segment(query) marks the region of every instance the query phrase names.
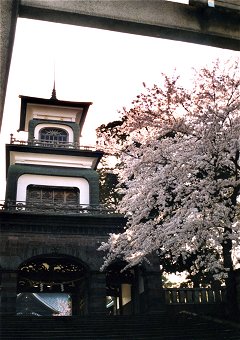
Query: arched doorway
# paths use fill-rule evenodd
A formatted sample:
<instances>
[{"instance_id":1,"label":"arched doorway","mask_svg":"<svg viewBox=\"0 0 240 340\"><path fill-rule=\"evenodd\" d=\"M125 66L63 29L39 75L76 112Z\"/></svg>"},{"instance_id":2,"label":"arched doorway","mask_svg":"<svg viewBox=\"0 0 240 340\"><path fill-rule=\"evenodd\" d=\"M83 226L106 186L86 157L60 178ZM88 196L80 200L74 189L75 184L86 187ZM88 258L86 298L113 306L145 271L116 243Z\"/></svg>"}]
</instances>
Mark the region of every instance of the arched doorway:
<instances>
[{"instance_id":1,"label":"arched doorway","mask_svg":"<svg viewBox=\"0 0 240 340\"><path fill-rule=\"evenodd\" d=\"M115 262L109 266L106 272L106 294L107 304L106 302L107 310L107 314L118 315L126 315L134 313L134 295L136 288L136 277L134 268L123 270L126 264L122 262Z\"/></svg>"},{"instance_id":2,"label":"arched doorway","mask_svg":"<svg viewBox=\"0 0 240 340\"><path fill-rule=\"evenodd\" d=\"M83 263L76 258L59 254L48 254L34 257L21 264L18 270L17 293L17 315L27 314L36 315L82 315L86 313L87 305L86 306L87 288L87 277L88 269Z\"/></svg>"}]
</instances>

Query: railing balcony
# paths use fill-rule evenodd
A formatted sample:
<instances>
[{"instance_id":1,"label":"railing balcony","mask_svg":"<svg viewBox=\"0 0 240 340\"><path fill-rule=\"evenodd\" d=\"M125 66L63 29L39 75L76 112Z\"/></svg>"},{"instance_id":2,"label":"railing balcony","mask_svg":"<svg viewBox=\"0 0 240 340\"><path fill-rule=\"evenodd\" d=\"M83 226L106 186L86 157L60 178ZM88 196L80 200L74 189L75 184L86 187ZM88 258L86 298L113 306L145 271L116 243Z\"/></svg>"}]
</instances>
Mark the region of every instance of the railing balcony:
<instances>
[{"instance_id":1,"label":"railing balcony","mask_svg":"<svg viewBox=\"0 0 240 340\"><path fill-rule=\"evenodd\" d=\"M5 201L0 201L0 212L6 211L4 212L23 213L28 213L51 214L57 214L61 215L62 214L66 215L79 214L102 215L117 215L115 209L108 207L104 205L74 204L64 203L46 203L34 201L29 202L21 201L17 201L7 200Z\"/></svg>"},{"instance_id":2,"label":"railing balcony","mask_svg":"<svg viewBox=\"0 0 240 340\"><path fill-rule=\"evenodd\" d=\"M12 133L10 136L10 144L14 144L32 146L39 147L62 148L82 150L91 151L95 151L97 150L95 146L89 146L81 145L78 143L74 142L70 143L71 142L57 141L52 141L33 139L23 140L19 140L13 137Z\"/></svg>"}]
</instances>

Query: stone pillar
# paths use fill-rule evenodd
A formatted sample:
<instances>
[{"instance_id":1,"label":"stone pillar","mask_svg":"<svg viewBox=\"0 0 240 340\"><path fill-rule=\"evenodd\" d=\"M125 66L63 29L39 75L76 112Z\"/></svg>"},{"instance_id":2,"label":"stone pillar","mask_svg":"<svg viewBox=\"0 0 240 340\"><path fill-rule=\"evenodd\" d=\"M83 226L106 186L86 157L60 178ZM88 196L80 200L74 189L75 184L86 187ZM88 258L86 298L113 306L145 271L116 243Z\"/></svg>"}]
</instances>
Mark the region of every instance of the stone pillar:
<instances>
[{"instance_id":1,"label":"stone pillar","mask_svg":"<svg viewBox=\"0 0 240 340\"><path fill-rule=\"evenodd\" d=\"M79 291L78 291L73 294L72 295L72 314L73 316L77 315L81 315L82 313L81 309L80 311L81 296Z\"/></svg>"},{"instance_id":2,"label":"stone pillar","mask_svg":"<svg viewBox=\"0 0 240 340\"><path fill-rule=\"evenodd\" d=\"M1 292L1 301L0 314L15 315L16 315L16 308L17 288L17 272L13 271L3 271L1 277L1 283L2 287Z\"/></svg>"},{"instance_id":3,"label":"stone pillar","mask_svg":"<svg viewBox=\"0 0 240 340\"><path fill-rule=\"evenodd\" d=\"M132 312L133 314L137 314L141 313L141 301L140 303L141 297L141 293L144 291L141 291L140 283L140 279L141 275L140 271L138 267L136 267L134 271L135 277L134 281L132 285Z\"/></svg>"},{"instance_id":4,"label":"stone pillar","mask_svg":"<svg viewBox=\"0 0 240 340\"><path fill-rule=\"evenodd\" d=\"M146 310L147 313L158 312L164 310L165 304L164 296L164 292L162 286L161 273L160 271L156 272L154 271L150 271L152 272L146 272L145 275L145 296L146 298L145 302L147 303Z\"/></svg>"},{"instance_id":5,"label":"stone pillar","mask_svg":"<svg viewBox=\"0 0 240 340\"><path fill-rule=\"evenodd\" d=\"M89 282L89 289L88 310L89 314L106 314L106 277L105 273L97 272L92 272L90 273Z\"/></svg>"}]
</instances>

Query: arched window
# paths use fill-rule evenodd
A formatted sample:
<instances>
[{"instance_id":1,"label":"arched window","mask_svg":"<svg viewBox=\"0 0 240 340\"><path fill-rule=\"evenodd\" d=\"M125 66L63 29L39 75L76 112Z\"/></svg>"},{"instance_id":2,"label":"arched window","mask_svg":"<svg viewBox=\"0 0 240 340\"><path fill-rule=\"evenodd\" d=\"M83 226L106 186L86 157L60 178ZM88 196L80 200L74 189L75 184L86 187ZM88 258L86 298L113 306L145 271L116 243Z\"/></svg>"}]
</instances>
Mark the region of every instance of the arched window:
<instances>
[{"instance_id":1,"label":"arched window","mask_svg":"<svg viewBox=\"0 0 240 340\"><path fill-rule=\"evenodd\" d=\"M44 142L48 142L53 143L55 142L60 143L68 142L68 133L67 131L63 129L50 127L45 127L47 128L44 128L39 131L39 139Z\"/></svg>"}]
</instances>

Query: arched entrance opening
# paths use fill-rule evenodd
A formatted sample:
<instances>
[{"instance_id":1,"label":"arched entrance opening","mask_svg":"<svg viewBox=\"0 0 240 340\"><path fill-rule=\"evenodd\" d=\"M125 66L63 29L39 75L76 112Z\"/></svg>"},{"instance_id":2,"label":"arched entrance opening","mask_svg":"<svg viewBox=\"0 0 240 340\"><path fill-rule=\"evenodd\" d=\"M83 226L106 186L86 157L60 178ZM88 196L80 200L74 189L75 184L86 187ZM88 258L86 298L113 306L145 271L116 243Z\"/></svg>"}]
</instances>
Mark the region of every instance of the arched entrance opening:
<instances>
[{"instance_id":1,"label":"arched entrance opening","mask_svg":"<svg viewBox=\"0 0 240 340\"><path fill-rule=\"evenodd\" d=\"M109 266L106 272L106 300L107 314L118 315L124 315L133 314L134 310L134 295L136 287L136 277L134 268L123 270L126 264L122 262L115 262Z\"/></svg>"},{"instance_id":2,"label":"arched entrance opening","mask_svg":"<svg viewBox=\"0 0 240 340\"><path fill-rule=\"evenodd\" d=\"M76 258L59 254L48 254L34 257L21 264L18 270L17 293L17 315L54 315L58 316L73 315L82 315L86 314L87 304L86 305L87 293L87 277L88 269L81 261Z\"/></svg>"}]
</instances>

